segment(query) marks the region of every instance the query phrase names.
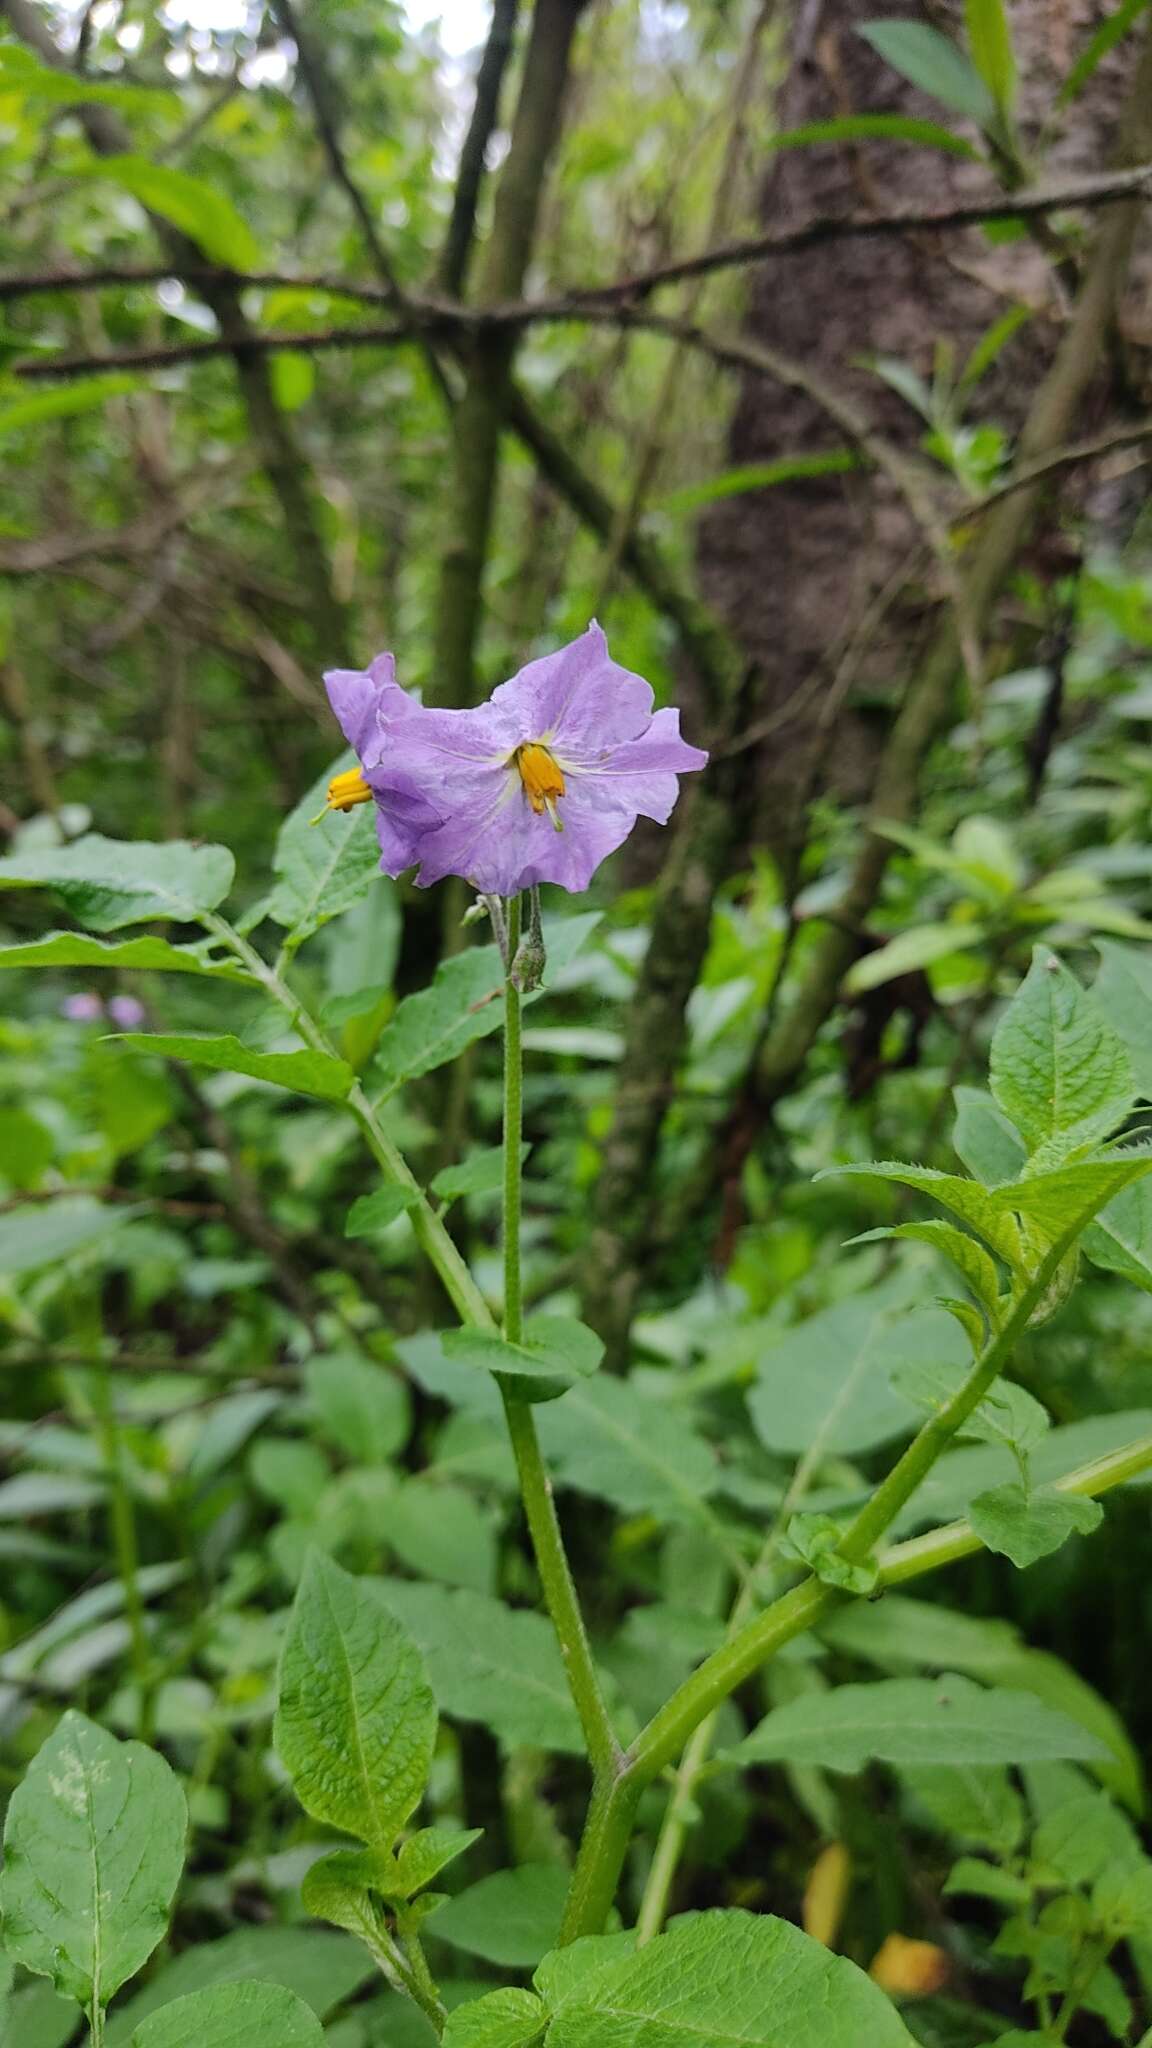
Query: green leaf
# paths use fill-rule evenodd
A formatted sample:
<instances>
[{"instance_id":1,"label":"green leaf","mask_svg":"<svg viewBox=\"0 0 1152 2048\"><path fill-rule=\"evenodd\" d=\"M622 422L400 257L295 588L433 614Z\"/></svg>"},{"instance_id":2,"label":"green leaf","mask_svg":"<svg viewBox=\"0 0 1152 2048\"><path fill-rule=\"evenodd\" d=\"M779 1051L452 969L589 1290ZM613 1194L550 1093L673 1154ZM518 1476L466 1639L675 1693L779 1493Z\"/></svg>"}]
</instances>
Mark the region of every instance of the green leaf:
<instances>
[{"instance_id":1,"label":"green leaf","mask_svg":"<svg viewBox=\"0 0 1152 2048\"><path fill-rule=\"evenodd\" d=\"M673 1406L642 1393L628 1381L602 1375L572 1387L561 1401L543 1410L539 1419L540 1440L557 1484L603 1499L626 1514L651 1514L674 1523L689 1521L710 1523L706 1500L715 1489L718 1475L714 1450Z\"/></svg>"},{"instance_id":2,"label":"green leaf","mask_svg":"<svg viewBox=\"0 0 1152 2048\"><path fill-rule=\"evenodd\" d=\"M582 1975L570 1997L560 2003L547 2036L548 2048L694 2048L800 2048L911 2048L911 2037L889 1999L861 1970L784 1920L736 1911L708 1911L692 1915L636 1952Z\"/></svg>"},{"instance_id":3,"label":"green leaf","mask_svg":"<svg viewBox=\"0 0 1152 2048\"><path fill-rule=\"evenodd\" d=\"M905 142L938 148L971 159L977 159L979 154L964 138L932 121L906 115L866 113L808 123L770 137L769 147L774 150L825 142L839 143L874 139Z\"/></svg>"},{"instance_id":4,"label":"green leaf","mask_svg":"<svg viewBox=\"0 0 1152 2048\"><path fill-rule=\"evenodd\" d=\"M1006 1445L1019 1456L1027 1456L1047 1434L1051 1426L1047 1411L1027 1390L1008 1380L998 1380L961 1426L960 1436L988 1443ZM964 1374L926 1362L895 1369L893 1382L908 1400L937 1414L958 1390Z\"/></svg>"},{"instance_id":5,"label":"green leaf","mask_svg":"<svg viewBox=\"0 0 1152 2048\"><path fill-rule=\"evenodd\" d=\"M16 396L10 402L0 405L0 441L58 418L75 416L95 410L112 399L138 388L142 380L139 376L119 374L99 376L80 380L57 389ZM0 91L3 86L2 70L0 72Z\"/></svg>"},{"instance_id":6,"label":"green leaf","mask_svg":"<svg viewBox=\"0 0 1152 2048\"><path fill-rule=\"evenodd\" d=\"M68 1711L42 1746L10 1801L4 1835L5 1861L0 1887L5 1946L13 1959L82 2003L103 2006L146 1961L166 1932L170 1907L183 1868L187 1813L183 1790L164 1758L135 1742L122 1743L75 1711Z\"/></svg>"},{"instance_id":7,"label":"green leaf","mask_svg":"<svg viewBox=\"0 0 1152 2048\"><path fill-rule=\"evenodd\" d=\"M1104 1518L1099 1502L1047 1488L1026 1493L1021 1483L1012 1483L979 1495L969 1504L968 1516L973 1528L988 1549L1008 1557L1021 1570L1061 1547L1072 1533L1091 1533Z\"/></svg>"},{"instance_id":8,"label":"green leaf","mask_svg":"<svg viewBox=\"0 0 1152 2048\"><path fill-rule=\"evenodd\" d=\"M1152 1292L1152 1182L1142 1180L1124 1191L1108 1204L1086 1231L1082 1248L1095 1265L1124 1277L1147 1292Z\"/></svg>"},{"instance_id":9,"label":"green leaf","mask_svg":"<svg viewBox=\"0 0 1152 2048\"><path fill-rule=\"evenodd\" d=\"M935 961L962 952L974 950L984 941L985 933L981 926L953 924L925 924L902 932L875 951L866 954L854 964L845 977L844 986L848 993L856 995L883 984L903 974L921 969Z\"/></svg>"},{"instance_id":10,"label":"green leaf","mask_svg":"<svg viewBox=\"0 0 1152 2048\"><path fill-rule=\"evenodd\" d=\"M404 999L381 1034L373 1075L375 1084L387 1093L455 1058L469 1044L501 1027L503 1016L500 994L504 973L496 946L472 947L440 964L430 987ZM544 932L548 963L545 974L545 987L570 963L600 921L598 913L545 921ZM533 1002L544 989L533 992L524 1000Z\"/></svg>"},{"instance_id":11,"label":"green leaf","mask_svg":"<svg viewBox=\"0 0 1152 2048\"><path fill-rule=\"evenodd\" d=\"M219 1939L191 1946L152 1975L146 1987L117 2009L108 2025L107 2048L130 2048L133 2032L147 2016L171 2005L176 2000L215 1985L248 1982L280 1984L293 1991L323 2020L376 1974L377 1966L361 1943L343 1934L297 1925L244 1926Z\"/></svg>"},{"instance_id":12,"label":"green leaf","mask_svg":"<svg viewBox=\"0 0 1152 2048\"><path fill-rule=\"evenodd\" d=\"M93 161L91 176L109 177L151 212L159 215L193 240L206 259L242 271L259 271L262 255L256 238L233 204L219 189L192 175L134 154L111 154Z\"/></svg>"},{"instance_id":13,"label":"green leaf","mask_svg":"<svg viewBox=\"0 0 1152 2048\"><path fill-rule=\"evenodd\" d=\"M987 1185L1017 1179L1026 1159L1026 1150L1016 1129L985 1091L960 1085L954 1091L957 1116L953 1131L953 1146L962 1162L977 1179Z\"/></svg>"},{"instance_id":14,"label":"green leaf","mask_svg":"<svg viewBox=\"0 0 1152 2048\"><path fill-rule=\"evenodd\" d=\"M756 1433L770 1452L801 1456L817 1443L825 1454L860 1454L913 1430L916 1424L906 1397L892 1388L893 1369L902 1357L928 1357L963 1365L968 1361L968 1345L944 1312L934 1309L909 1311L888 1286L834 1305L809 1318L764 1353L748 1403Z\"/></svg>"},{"instance_id":15,"label":"green leaf","mask_svg":"<svg viewBox=\"0 0 1152 2048\"><path fill-rule=\"evenodd\" d=\"M310 1360L305 1368L305 1387L322 1435L351 1458L375 1466L385 1465L406 1443L411 1425L411 1405L407 1387L395 1372L353 1354L331 1353Z\"/></svg>"},{"instance_id":16,"label":"green leaf","mask_svg":"<svg viewBox=\"0 0 1152 2048\"><path fill-rule=\"evenodd\" d=\"M460 1830L447 1827L429 1827L416 1832L399 1848L396 1859L401 1898L410 1898L423 1889L444 1869L466 1852L482 1835L483 1829Z\"/></svg>"},{"instance_id":17,"label":"green leaf","mask_svg":"<svg viewBox=\"0 0 1152 2048\"><path fill-rule=\"evenodd\" d=\"M773 1761L857 1773L871 1760L903 1765L974 1763L983 1765L1065 1758L1090 1760L1101 1755L1101 1745L1070 1717L1041 1705L1030 1693L1005 1689L986 1690L955 1674L935 1680L905 1679L842 1686L825 1694L806 1694L774 1710L729 1757L743 1765Z\"/></svg>"},{"instance_id":18,"label":"green leaf","mask_svg":"<svg viewBox=\"0 0 1152 2048\"><path fill-rule=\"evenodd\" d=\"M990 1256L973 1237L949 1224L936 1220L925 1220L868 1231L851 1241L857 1244L887 1240L908 1240L926 1243L950 1259L994 1323L998 1315L1000 1307L1000 1283L996 1267Z\"/></svg>"},{"instance_id":19,"label":"green leaf","mask_svg":"<svg viewBox=\"0 0 1152 2048\"><path fill-rule=\"evenodd\" d=\"M384 1898L398 1896L395 1859L387 1852L374 1849L336 1852L319 1858L305 1873L301 1895L306 1912L358 1937L377 1955L382 1947L381 1932L374 1895Z\"/></svg>"},{"instance_id":20,"label":"green leaf","mask_svg":"<svg viewBox=\"0 0 1152 2048\"><path fill-rule=\"evenodd\" d=\"M1010 115L1015 105L1017 80L1011 29L1003 0L965 0L965 16L970 52L977 71L1003 115Z\"/></svg>"},{"instance_id":21,"label":"green leaf","mask_svg":"<svg viewBox=\"0 0 1152 2048\"><path fill-rule=\"evenodd\" d=\"M56 932L34 941L0 947L0 969L74 967L99 970L116 969L186 973L248 982L252 979L238 963L228 958L214 959L202 947L178 947L155 935L105 942L83 933Z\"/></svg>"},{"instance_id":22,"label":"green leaf","mask_svg":"<svg viewBox=\"0 0 1152 2048\"><path fill-rule=\"evenodd\" d=\"M210 1035L131 1032L118 1035L118 1042L160 1057L179 1059L220 1071L234 1072L295 1092L335 1102L344 1100L356 1080L352 1069L343 1061L311 1048L285 1052L259 1052L232 1034Z\"/></svg>"},{"instance_id":23,"label":"green leaf","mask_svg":"<svg viewBox=\"0 0 1152 2048\"><path fill-rule=\"evenodd\" d=\"M43 62L30 50L11 44L0 45L0 91L21 93L34 100L58 106L108 105L120 110L179 115L181 102L175 93L158 88L145 87L105 76L95 78L56 68Z\"/></svg>"},{"instance_id":24,"label":"green leaf","mask_svg":"<svg viewBox=\"0 0 1152 2048\"><path fill-rule=\"evenodd\" d=\"M443 1202L448 1203L462 1197L495 1193L502 1188L504 1157L503 1148L498 1146L471 1152L461 1163L442 1169L431 1182L431 1189ZM527 1159L530 1147L525 1143L521 1148L521 1165Z\"/></svg>"},{"instance_id":25,"label":"green leaf","mask_svg":"<svg viewBox=\"0 0 1152 2048\"><path fill-rule=\"evenodd\" d=\"M116 841L91 833L67 846L32 850L0 859L0 888L46 887L56 894L76 919L96 932L111 932L133 923L156 919L194 922L201 912L214 909L230 891L234 874L233 856L222 846L195 846L187 842Z\"/></svg>"},{"instance_id":26,"label":"green leaf","mask_svg":"<svg viewBox=\"0 0 1152 2048\"><path fill-rule=\"evenodd\" d=\"M1037 1172L1005 1187L990 1191L990 1201L1005 1213L1010 1212L1037 1224L1053 1242L1077 1229L1081 1230L1124 1189L1152 1171L1152 1151L1130 1146L1090 1160L1079 1161L1049 1172Z\"/></svg>"},{"instance_id":27,"label":"green leaf","mask_svg":"<svg viewBox=\"0 0 1152 2048\"><path fill-rule=\"evenodd\" d=\"M1121 0L1120 6L1104 20L1096 30L1069 73L1057 97L1057 106L1064 106L1077 96L1110 51L1132 27L1149 4L1149 0Z\"/></svg>"},{"instance_id":28,"label":"green leaf","mask_svg":"<svg viewBox=\"0 0 1152 2048\"><path fill-rule=\"evenodd\" d=\"M417 1189L389 1183L382 1186L369 1195L358 1198L349 1211L345 1227L345 1235L350 1238L371 1238L389 1227L403 1214L419 1202L420 1196Z\"/></svg>"},{"instance_id":29,"label":"green leaf","mask_svg":"<svg viewBox=\"0 0 1152 2048\"><path fill-rule=\"evenodd\" d=\"M1044 1815L1032 1837L1030 1862L1038 1875L1048 1883L1055 1877L1065 1884L1077 1886L1094 1882L1109 1866L1119 1868L1140 1859L1140 1841L1130 1822L1102 1792L1086 1789Z\"/></svg>"},{"instance_id":30,"label":"green leaf","mask_svg":"<svg viewBox=\"0 0 1152 2048\"><path fill-rule=\"evenodd\" d=\"M376 1505L372 1527L408 1566L422 1576L487 1593L493 1591L497 1561L497 1544L492 1522L473 1498L461 1489L426 1476L415 1476L404 1480Z\"/></svg>"},{"instance_id":31,"label":"green leaf","mask_svg":"<svg viewBox=\"0 0 1152 2048\"><path fill-rule=\"evenodd\" d=\"M853 450L844 448L817 454L800 454L761 464L743 465L726 471L702 484L687 486L659 500L659 510L671 514L694 512L702 506L727 498L799 480L854 471L860 467L860 458ZM775 137L772 146L779 146L787 141L788 137ZM804 131L794 131L799 137Z\"/></svg>"},{"instance_id":32,"label":"green leaf","mask_svg":"<svg viewBox=\"0 0 1152 2048\"><path fill-rule=\"evenodd\" d=\"M320 2023L310 2008L289 1989L271 1984L248 1983L224 1985L201 1991L179 2000L143 2021L132 2036L132 2048L323 2048L324 2036Z\"/></svg>"},{"instance_id":33,"label":"green leaf","mask_svg":"<svg viewBox=\"0 0 1152 2048\"><path fill-rule=\"evenodd\" d=\"M1147 950L1108 941L1099 941L1097 945L1102 964L1092 988L1092 995L1100 1013L1106 1017L1127 1048L1136 1086L1142 1098L1152 1101L1152 961Z\"/></svg>"},{"instance_id":34,"label":"green leaf","mask_svg":"<svg viewBox=\"0 0 1152 2048\"><path fill-rule=\"evenodd\" d=\"M306 792L280 828L274 857L275 885L266 905L267 915L289 929L291 946L296 946L361 899L380 876L380 852L375 829L375 805L364 804L346 814L324 809L331 775L354 762L348 750Z\"/></svg>"},{"instance_id":35,"label":"green leaf","mask_svg":"<svg viewBox=\"0 0 1152 2048\"><path fill-rule=\"evenodd\" d=\"M447 1356L511 1382L521 1398L537 1401L555 1399L571 1385L596 1373L604 1355L604 1345L592 1330L575 1319L540 1315L527 1321L521 1343L512 1343L493 1332L470 1328L445 1332L442 1341Z\"/></svg>"},{"instance_id":36,"label":"green leaf","mask_svg":"<svg viewBox=\"0 0 1152 2048\"><path fill-rule=\"evenodd\" d=\"M443 2048L534 2048L543 2040L548 2018L547 2008L533 1992L515 1989L494 1991L450 2014L443 2038Z\"/></svg>"},{"instance_id":37,"label":"green leaf","mask_svg":"<svg viewBox=\"0 0 1152 2048\"><path fill-rule=\"evenodd\" d=\"M839 1548L845 1532L842 1526L826 1514L792 1514L788 1521L785 1534L787 1549L803 1561L823 1583L866 1597L875 1590L879 1570L874 1560L854 1565L840 1555Z\"/></svg>"},{"instance_id":38,"label":"green leaf","mask_svg":"<svg viewBox=\"0 0 1152 2048\"><path fill-rule=\"evenodd\" d=\"M1059 1139L1063 1151L1087 1149L1108 1136L1130 1111L1135 1091L1132 1070L1123 1043L1095 1001L1046 947L1037 946L1028 976L997 1026L991 1049L990 1082L993 1095L1034 1151Z\"/></svg>"},{"instance_id":39,"label":"green leaf","mask_svg":"<svg viewBox=\"0 0 1152 2048\"><path fill-rule=\"evenodd\" d=\"M831 1168L816 1176L818 1180L833 1174L889 1180L904 1184L926 1194L956 1215L981 1237L1013 1270L1019 1267L1023 1255L1018 1231L1005 1207L991 1192L975 1181L906 1163L883 1161Z\"/></svg>"},{"instance_id":40,"label":"green leaf","mask_svg":"<svg viewBox=\"0 0 1152 2048\"><path fill-rule=\"evenodd\" d=\"M281 1662L275 1745L302 1805L314 1817L359 1836L375 1847L388 1848L422 1795L430 1766L436 1731L436 1710L419 1651L400 1622L388 1613L372 1589L317 1552L311 1552L297 1596Z\"/></svg>"},{"instance_id":41,"label":"green leaf","mask_svg":"<svg viewBox=\"0 0 1152 2048\"><path fill-rule=\"evenodd\" d=\"M889 65L921 90L985 128L995 119L996 103L988 87L965 53L941 33L923 23L899 19L883 19L864 24L859 31Z\"/></svg>"},{"instance_id":42,"label":"green leaf","mask_svg":"<svg viewBox=\"0 0 1152 2048\"><path fill-rule=\"evenodd\" d=\"M582 1754L583 1742L555 1638L546 1617L531 1610L515 1610L482 1594L390 1579L379 1588L389 1610L398 1617L422 1651L440 1710L455 1719L485 1723L507 1748L525 1745L561 1752Z\"/></svg>"},{"instance_id":43,"label":"green leaf","mask_svg":"<svg viewBox=\"0 0 1152 2048\"><path fill-rule=\"evenodd\" d=\"M124 1227L136 1212L129 1206L112 1207L85 1196L66 1196L55 1202L19 1207L0 1216L0 1276L9 1277L56 1264L102 1243Z\"/></svg>"},{"instance_id":44,"label":"green leaf","mask_svg":"<svg viewBox=\"0 0 1152 2048\"><path fill-rule=\"evenodd\" d=\"M1000 1867L976 1857L961 1857L953 1866L942 1889L946 1896L977 1896L1011 1907L1027 1906L1032 1896L1032 1887L1027 1881Z\"/></svg>"},{"instance_id":45,"label":"green leaf","mask_svg":"<svg viewBox=\"0 0 1152 2048\"><path fill-rule=\"evenodd\" d=\"M569 1872L556 1864L539 1864L501 1872L485 1878L439 1907L429 1918L428 1929L434 1936L503 1968L534 1967L556 1943L570 1883Z\"/></svg>"},{"instance_id":46,"label":"green leaf","mask_svg":"<svg viewBox=\"0 0 1152 2048\"><path fill-rule=\"evenodd\" d=\"M989 1767L940 1765L901 1770L901 1779L936 1824L950 1836L994 1850L1004 1857L1011 1855L1023 1836L1025 1824L1024 1803L1004 1767Z\"/></svg>"}]
</instances>

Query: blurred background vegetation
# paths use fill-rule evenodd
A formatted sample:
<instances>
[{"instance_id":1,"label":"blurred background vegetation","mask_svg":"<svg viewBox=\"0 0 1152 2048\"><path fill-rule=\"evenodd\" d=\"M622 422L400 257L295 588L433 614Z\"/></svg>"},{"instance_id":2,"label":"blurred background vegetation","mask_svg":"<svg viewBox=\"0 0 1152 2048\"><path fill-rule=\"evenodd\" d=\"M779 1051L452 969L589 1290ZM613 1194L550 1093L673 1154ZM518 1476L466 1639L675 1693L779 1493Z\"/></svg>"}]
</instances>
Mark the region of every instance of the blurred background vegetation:
<instances>
[{"instance_id":1,"label":"blurred background vegetation","mask_svg":"<svg viewBox=\"0 0 1152 2048\"><path fill-rule=\"evenodd\" d=\"M23 861L81 836L225 841L238 854L238 902L263 946L274 841L286 813L310 814L337 747L320 672L394 650L401 681L435 703L464 704L599 616L617 659L648 678L714 760L665 833L642 830L581 902L529 1027L527 1276L536 1303L580 1308L622 1372L602 1412L544 1427L599 1647L625 1713L645 1714L712 1643L733 1585L816 1438L802 1484L831 1505L866 1491L880 1450L914 1422L888 1389L838 1438L824 1426L864 1346L946 1285L932 1249L842 1243L903 1209L812 1175L840 1161L896 1155L954 1168L998 1011L1042 938L1080 972L1152 989L1152 530L1149 526L1152 72L1146 6L907 6L882 25L854 0L536 0L405 8L391 0L92 0L87 7L0 3L0 453L0 833ZM429 1655L498 1629L534 1592L505 1449L489 1415L459 1396L430 1332L443 1315L403 1217L364 1238L344 1229L373 1176L340 1109L118 1046L135 1022L278 1042L256 997L187 978L7 973L0 1036L0 1729L10 1785L66 1700L164 1743L192 1786L195 1845L176 1943L277 1939L343 2048L425 2038L292 1925L312 1844L268 1759L272 1666L305 1543L416 1585ZM994 1949L995 1909L939 1896L958 1824L922 1786L797 1770L707 1781L675 1866L675 1905L750 1904L797 1915L822 1850L846 1845L854 1874L831 1931L865 1964L893 1932L928 1939L944 1973L907 2012L925 2041L964 2047L1018 2021L1022 1963ZM496 1299L499 1065L484 964L460 966L462 901L382 881L309 940L295 973L355 1068L385 1085L391 1126L438 1189L480 1281ZM1076 1539L1025 1574L984 1556L933 1589L957 1625L939 1654L923 1612L906 1614L903 1645L811 1644L753 1690L775 1702L872 1669L1005 1669L1108 1729L1116 1798L1141 1811L1152 1568L1146 1492L1130 1490L1091 1541ZM581 1787L566 1722L529 1746L507 1691L448 1668L438 1805L488 1830L477 1863L561 1866ZM1150 1427L1152 1252L1121 1281L1097 1268L1021 1363L1070 1464ZM458 1065L387 1062L438 962L443 1003L467 1010ZM4 2041L49 2048L77 2039L77 2014L23 1986ZM0 935L23 948L59 920L0 873ZM530 1958L463 1930L458 1981ZM1072 2039L1137 2038L1113 1996ZM659 1791L629 1881L640 1899L666 1796ZM1120 1987L1147 2020L1147 1953ZM1137 1079L1152 1100L1152 1052L1133 1025Z\"/></svg>"}]
</instances>

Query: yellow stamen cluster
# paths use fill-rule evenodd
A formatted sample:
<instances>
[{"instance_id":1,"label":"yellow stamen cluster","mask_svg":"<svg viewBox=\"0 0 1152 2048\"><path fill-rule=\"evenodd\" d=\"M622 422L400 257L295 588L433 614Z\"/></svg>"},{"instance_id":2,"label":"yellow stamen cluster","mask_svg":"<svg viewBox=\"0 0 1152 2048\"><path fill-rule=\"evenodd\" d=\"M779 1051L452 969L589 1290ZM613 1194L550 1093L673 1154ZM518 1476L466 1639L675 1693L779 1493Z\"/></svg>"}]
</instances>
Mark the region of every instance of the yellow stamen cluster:
<instances>
[{"instance_id":1,"label":"yellow stamen cluster","mask_svg":"<svg viewBox=\"0 0 1152 2048\"><path fill-rule=\"evenodd\" d=\"M312 822L316 823L330 811L348 812L355 805L373 800L373 792L360 770L357 768L345 771L330 780L325 808Z\"/></svg>"},{"instance_id":2,"label":"yellow stamen cluster","mask_svg":"<svg viewBox=\"0 0 1152 2048\"><path fill-rule=\"evenodd\" d=\"M564 796L566 787L563 772L550 751L540 743L528 743L517 749L515 759L524 790L534 812L541 815L546 809L556 832L563 831L564 827L556 808L556 799Z\"/></svg>"}]
</instances>

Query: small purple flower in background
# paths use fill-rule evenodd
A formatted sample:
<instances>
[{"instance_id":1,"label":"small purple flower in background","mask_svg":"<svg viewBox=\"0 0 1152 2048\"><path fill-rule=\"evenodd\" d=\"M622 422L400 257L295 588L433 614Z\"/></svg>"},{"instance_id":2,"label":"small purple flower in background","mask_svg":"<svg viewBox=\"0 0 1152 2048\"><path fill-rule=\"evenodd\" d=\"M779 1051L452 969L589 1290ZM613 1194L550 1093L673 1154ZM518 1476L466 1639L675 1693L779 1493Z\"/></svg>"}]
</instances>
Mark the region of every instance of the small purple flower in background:
<instances>
[{"instance_id":1,"label":"small purple flower in background","mask_svg":"<svg viewBox=\"0 0 1152 2048\"><path fill-rule=\"evenodd\" d=\"M102 1001L97 993L86 992L67 996L60 1006L60 1014L72 1022L88 1023L100 1020L104 1014Z\"/></svg>"},{"instance_id":2,"label":"small purple flower in background","mask_svg":"<svg viewBox=\"0 0 1152 2048\"><path fill-rule=\"evenodd\" d=\"M597 867L627 839L640 815L666 824L679 793L678 775L703 768L709 756L681 739L676 709L654 710L650 685L611 660L602 630L596 625L560 651L530 663L476 709L440 710L422 707L396 684L392 656L380 655L367 672L335 671L324 677L333 708L361 766L332 780L329 808L375 800L383 870L394 876L419 862L418 885L428 886L450 875L464 876L482 894L510 897L529 886L551 882L573 893L584 891Z\"/></svg>"},{"instance_id":3,"label":"small purple flower in background","mask_svg":"<svg viewBox=\"0 0 1152 2048\"><path fill-rule=\"evenodd\" d=\"M145 1012L143 1004L131 995L115 995L107 1003L108 1015L115 1023L126 1030L135 1029L145 1022Z\"/></svg>"}]
</instances>

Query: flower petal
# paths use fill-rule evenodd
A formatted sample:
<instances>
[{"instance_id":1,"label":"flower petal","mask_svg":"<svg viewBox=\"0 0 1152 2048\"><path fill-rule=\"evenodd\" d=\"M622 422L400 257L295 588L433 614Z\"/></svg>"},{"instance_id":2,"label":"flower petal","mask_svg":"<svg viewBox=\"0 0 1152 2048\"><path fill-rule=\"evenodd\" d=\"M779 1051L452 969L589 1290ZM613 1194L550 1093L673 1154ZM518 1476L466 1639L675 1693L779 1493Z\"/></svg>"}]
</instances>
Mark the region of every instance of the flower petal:
<instances>
[{"instance_id":1,"label":"flower petal","mask_svg":"<svg viewBox=\"0 0 1152 2048\"><path fill-rule=\"evenodd\" d=\"M595 761L571 759L559 754L560 764L573 789L581 785L597 793L600 802L629 806L634 815L643 815L665 824L678 797L678 775L699 770L707 764L708 753L685 742L679 735L679 710L670 707L655 713L644 735L616 747Z\"/></svg>"},{"instance_id":2,"label":"flower petal","mask_svg":"<svg viewBox=\"0 0 1152 2048\"><path fill-rule=\"evenodd\" d=\"M363 765L375 755L378 718L381 705L394 693L405 701L409 701L396 683L394 658L389 652L375 657L367 671L337 670L326 672L323 678L331 705L347 741L355 750Z\"/></svg>"},{"instance_id":3,"label":"flower petal","mask_svg":"<svg viewBox=\"0 0 1152 2048\"><path fill-rule=\"evenodd\" d=\"M593 753L642 735L652 715L653 693L646 682L610 659L603 630L594 621L583 635L556 652L529 663L508 682L499 686L490 700L516 729L516 743L537 740L568 752Z\"/></svg>"}]
</instances>

